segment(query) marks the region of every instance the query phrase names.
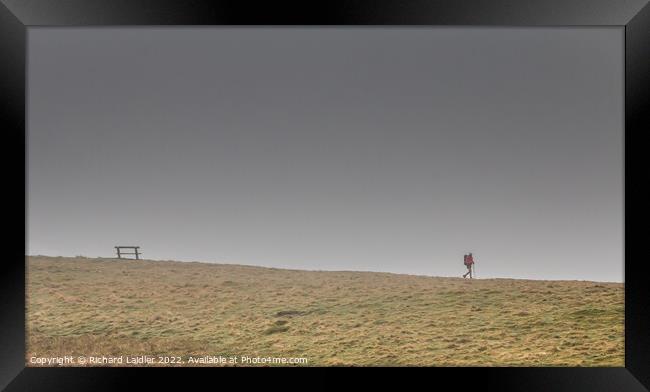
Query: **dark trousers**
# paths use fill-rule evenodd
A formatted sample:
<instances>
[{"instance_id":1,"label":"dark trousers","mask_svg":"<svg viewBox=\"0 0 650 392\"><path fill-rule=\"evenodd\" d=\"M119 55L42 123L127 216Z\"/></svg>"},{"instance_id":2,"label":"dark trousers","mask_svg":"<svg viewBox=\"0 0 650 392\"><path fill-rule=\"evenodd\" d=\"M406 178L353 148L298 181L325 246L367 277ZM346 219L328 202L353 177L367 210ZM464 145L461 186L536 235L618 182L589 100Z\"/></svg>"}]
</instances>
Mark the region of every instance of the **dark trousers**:
<instances>
[{"instance_id":1,"label":"dark trousers","mask_svg":"<svg viewBox=\"0 0 650 392\"><path fill-rule=\"evenodd\" d=\"M466 278L468 274L471 280L472 276L472 265L470 264L471 265L466 265L468 269L468 272L462 276L464 277L462 278Z\"/></svg>"}]
</instances>

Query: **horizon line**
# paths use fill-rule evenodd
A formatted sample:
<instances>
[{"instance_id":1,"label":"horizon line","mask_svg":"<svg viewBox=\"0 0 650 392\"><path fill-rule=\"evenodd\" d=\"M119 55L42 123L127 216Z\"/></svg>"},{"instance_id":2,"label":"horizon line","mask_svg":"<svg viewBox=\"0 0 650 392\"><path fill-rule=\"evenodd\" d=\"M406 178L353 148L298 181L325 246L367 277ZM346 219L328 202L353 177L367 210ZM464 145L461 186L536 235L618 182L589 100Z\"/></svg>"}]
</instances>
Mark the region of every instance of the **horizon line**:
<instances>
[{"instance_id":1,"label":"horizon line","mask_svg":"<svg viewBox=\"0 0 650 392\"><path fill-rule=\"evenodd\" d=\"M238 266L279 270L309 272L346 272L369 273L375 273L410 276L433 278L447 278L466 279L461 277L455 276L427 275L423 274L370 270L338 270L316 269L309 269L274 267L252 264L243 264L235 262L201 261L188 261L168 259L127 258L107 257L93 257L80 255L74 256L55 256L39 254L40 255L32 255L26 254L25 257L36 257L80 259L101 259L121 261L141 261L183 263L194 263L212 265ZM487 278L473 278L469 280L517 280L538 281L561 282L587 282L617 284L625 284L625 281L605 281L570 279L541 279L527 278L505 277L489 277Z\"/></svg>"}]
</instances>

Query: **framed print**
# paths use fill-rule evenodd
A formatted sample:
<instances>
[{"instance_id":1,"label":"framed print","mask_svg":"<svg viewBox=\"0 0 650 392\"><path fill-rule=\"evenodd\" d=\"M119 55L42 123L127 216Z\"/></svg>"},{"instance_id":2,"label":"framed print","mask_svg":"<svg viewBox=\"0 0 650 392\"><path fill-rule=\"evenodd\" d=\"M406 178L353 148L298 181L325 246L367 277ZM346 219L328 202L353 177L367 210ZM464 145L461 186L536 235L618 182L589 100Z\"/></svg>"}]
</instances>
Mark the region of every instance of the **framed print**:
<instances>
[{"instance_id":1,"label":"framed print","mask_svg":"<svg viewBox=\"0 0 650 392\"><path fill-rule=\"evenodd\" d=\"M648 300L639 235L631 226L644 220L644 209L631 199L640 174L630 159L644 155L639 138L648 127L650 8L645 1L451 1L229 2L3 0L0 8L2 112L8 153L5 157L11 221L2 278L2 348L0 383L6 390L128 388L127 368L215 368L219 378L243 368L413 368L439 381L498 390L646 390L650 384ZM165 383L181 369L172 369L158 379Z\"/></svg>"}]
</instances>

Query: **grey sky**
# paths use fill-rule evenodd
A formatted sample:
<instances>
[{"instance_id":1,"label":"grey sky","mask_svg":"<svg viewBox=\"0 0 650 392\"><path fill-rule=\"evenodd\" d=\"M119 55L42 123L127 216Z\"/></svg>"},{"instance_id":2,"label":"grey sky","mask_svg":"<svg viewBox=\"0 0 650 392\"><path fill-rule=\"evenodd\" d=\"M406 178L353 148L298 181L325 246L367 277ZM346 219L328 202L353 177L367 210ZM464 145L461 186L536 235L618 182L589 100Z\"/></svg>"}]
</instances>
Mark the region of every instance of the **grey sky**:
<instances>
[{"instance_id":1,"label":"grey sky","mask_svg":"<svg viewBox=\"0 0 650 392\"><path fill-rule=\"evenodd\" d=\"M114 244L139 244L147 258L221 262L304 269L383 271L456 277L463 273L462 254L471 250L476 256L478 277L623 281L623 29L613 28L30 28L28 54L28 254L112 256Z\"/></svg>"}]
</instances>

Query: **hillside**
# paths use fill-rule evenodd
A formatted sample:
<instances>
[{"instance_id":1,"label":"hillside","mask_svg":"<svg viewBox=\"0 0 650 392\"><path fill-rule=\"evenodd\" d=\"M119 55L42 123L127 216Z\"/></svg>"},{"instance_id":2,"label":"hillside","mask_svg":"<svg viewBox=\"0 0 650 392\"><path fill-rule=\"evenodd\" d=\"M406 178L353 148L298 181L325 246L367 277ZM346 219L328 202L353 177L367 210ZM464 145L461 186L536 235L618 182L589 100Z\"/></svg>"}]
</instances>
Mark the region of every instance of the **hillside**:
<instances>
[{"instance_id":1,"label":"hillside","mask_svg":"<svg viewBox=\"0 0 650 392\"><path fill-rule=\"evenodd\" d=\"M524 366L624 366L624 289L622 284L574 281L546 281L499 279L471 280L366 272L330 272L287 270L235 265L161 261L47 257L27 257L27 362L33 357L143 355L181 357L183 366L196 366L187 362L187 356L304 357L310 365ZM124 363L110 366L132 366Z\"/></svg>"}]
</instances>

